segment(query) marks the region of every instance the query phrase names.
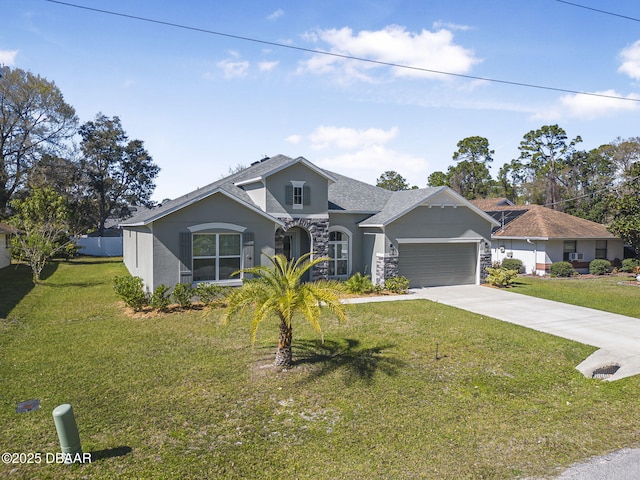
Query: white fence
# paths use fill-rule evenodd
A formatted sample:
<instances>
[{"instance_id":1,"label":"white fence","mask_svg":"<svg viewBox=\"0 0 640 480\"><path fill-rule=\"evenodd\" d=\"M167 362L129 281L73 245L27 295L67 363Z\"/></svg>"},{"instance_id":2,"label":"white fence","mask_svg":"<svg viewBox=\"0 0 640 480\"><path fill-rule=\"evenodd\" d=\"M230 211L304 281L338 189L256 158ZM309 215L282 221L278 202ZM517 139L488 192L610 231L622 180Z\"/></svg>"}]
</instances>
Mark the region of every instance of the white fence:
<instances>
[{"instance_id":1,"label":"white fence","mask_svg":"<svg viewBox=\"0 0 640 480\"><path fill-rule=\"evenodd\" d=\"M122 237L81 237L76 240L77 247L80 247L79 254L83 255L103 257L119 256L123 256L123 242Z\"/></svg>"}]
</instances>

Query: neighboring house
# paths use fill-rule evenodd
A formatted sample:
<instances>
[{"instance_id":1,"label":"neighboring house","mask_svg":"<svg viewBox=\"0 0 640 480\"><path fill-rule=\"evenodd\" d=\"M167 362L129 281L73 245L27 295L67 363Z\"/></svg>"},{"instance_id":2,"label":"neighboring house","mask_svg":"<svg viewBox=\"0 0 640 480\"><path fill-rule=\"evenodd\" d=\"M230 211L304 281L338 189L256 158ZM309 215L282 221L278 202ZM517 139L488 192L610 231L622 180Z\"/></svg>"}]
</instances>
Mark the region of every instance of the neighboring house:
<instances>
[{"instance_id":1,"label":"neighboring house","mask_svg":"<svg viewBox=\"0 0 640 480\"><path fill-rule=\"evenodd\" d=\"M301 156L295 159L280 155L254 163L243 170L122 222L124 263L132 275L141 277L147 289L152 290L162 284L210 282L232 285L240 285L243 275L231 276L237 269L269 264L265 255L281 254L294 259L308 252L331 259L313 269L310 279L327 278L345 279L357 272L371 275L374 283L383 284L386 278L403 275L415 286L462 284L477 284L485 274L484 267L490 265L490 232L499 223L449 188L443 187L393 192L321 169Z\"/></svg>"},{"instance_id":2,"label":"neighboring house","mask_svg":"<svg viewBox=\"0 0 640 480\"><path fill-rule=\"evenodd\" d=\"M18 231L13 227L3 223L0 223L0 268L3 268L11 264L11 258L10 241L11 235L16 233Z\"/></svg>"},{"instance_id":3,"label":"neighboring house","mask_svg":"<svg viewBox=\"0 0 640 480\"><path fill-rule=\"evenodd\" d=\"M506 257L522 260L526 273L542 275L548 273L552 263L563 261L571 262L575 269L582 273L588 273L589 263L595 259L622 260L624 256L624 242L610 233L603 225L538 205L514 205L506 199L473 200L472 202L489 214L500 223L492 231L492 262L502 262Z\"/></svg>"}]
</instances>

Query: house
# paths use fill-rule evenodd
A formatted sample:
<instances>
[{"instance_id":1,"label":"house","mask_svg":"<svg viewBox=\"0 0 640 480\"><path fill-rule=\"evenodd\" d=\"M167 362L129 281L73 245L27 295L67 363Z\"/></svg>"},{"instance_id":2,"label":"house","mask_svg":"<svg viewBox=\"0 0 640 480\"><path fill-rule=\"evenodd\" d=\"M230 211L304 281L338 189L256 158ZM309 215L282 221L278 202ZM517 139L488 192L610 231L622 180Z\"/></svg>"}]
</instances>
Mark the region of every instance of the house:
<instances>
[{"instance_id":1,"label":"house","mask_svg":"<svg viewBox=\"0 0 640 480\"><path fill-rule=\"evenodd\" d=\"M484 267L490 265L490 236L492 227L500 224L493 218L447 187L442 187L393 192L320 168L303 157L294 158L278 155L255 163L245 169L155 208L140 213L122 222L124 263L132 275L141 277L147 289L152 290L162 284L170 286L180 283L213 282L230 285L240 285L244 274L232 276L236 270L269 263L265 255L283 254L288 258L296 258L306 253L331 258L311 270L311 279L326 278L345 279L357 272L371 275L373 283L382 284L386 278L401 275L408 278L412 287L455 284L477 284L485 274Z\"/></svg>"},{"instance_id":2,"label":"house","mask_svg":"<svg viewBox=\"0 0 640 480\"><path fill-rule=\"evenodd\" d=\"M4 223L0 223L0 268L3 268L11 264L11 260L10 239L11 235L16 233L18 231L13 227Z\"/></svg>"},{"instance_id":3,"label":"house","mask_svg":"<svg viewBox=\"0 0 640 480\"><path fill-rule=\"evenodd\" d=\"M610 233L603 225L538 205L515 205L505 199L472 200L477 207L482 209L500 223L492 232L492 262L501 262L506 258L513 258L521 260L526 273L541 275L548 273L552 263L563 261L571 262L577 272L588 273L590 262L595 259L607 259L613 262L624 258L624 242Z\"/></svg>"}]
</instances>

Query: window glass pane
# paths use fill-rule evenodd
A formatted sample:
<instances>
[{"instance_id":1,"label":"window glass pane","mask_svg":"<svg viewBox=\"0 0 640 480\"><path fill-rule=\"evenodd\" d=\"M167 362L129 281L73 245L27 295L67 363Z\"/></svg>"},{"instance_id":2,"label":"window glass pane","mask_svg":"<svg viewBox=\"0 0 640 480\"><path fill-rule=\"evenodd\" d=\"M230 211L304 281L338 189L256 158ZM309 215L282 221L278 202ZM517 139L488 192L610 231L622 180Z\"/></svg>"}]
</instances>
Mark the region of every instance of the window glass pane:
<instances>
[{"instance_id":1,"label":"window glass pane","mask_svg":"<svg viewBox=\"0 0 640 480\"><path fill-rule=\"evenodd\" d=\"M240 255L240 235L236 234L219 234L219 247L221 256L234 255Z\"/></svg>"},{"instance_id":2,"label":"window glass pane","mask_svg":"<svg viewBox=\"0 0 640 480\"><path fill-rule=\"evenodd\" d=\"M210 259L193 259L193 280L195 281L216 280L216 260L212 258Z\"/></svg>"},{"instance_id":3,"label":"window glass pane","mask_svg":"<svg viewBox=\"0 0 640 480\"><path fill-rule=\"evenodd\" d=\"M337 246L336 244L337 252L336 258L342 258L340 259L348 258L348 250L346 245L344 244L338 244Z\"/></svg>"},{"instance_id":4,"label":"window glass pane","mask_svg":"<svg viewBox=\"0 0 640 480\"><path fill-rule=\"evenodd\" d=\"M303 188L299 186L294 186L293 191L293 204L296 205L302 205L303 201Z\"/></svg>"},{"instance_id":5,"label":"window glass pane","mask_svg":"<svg viewBox=\"0 0 640 480\"><path fill-rule=\"evenodd\" d=\"M219 262L220 262L219 275L219 280L222 280L232 278L240 278L238 277L231 277L232 274L240 269L240 257L236 258L221 258Z\"/></svg>"},{"instance_id":6,"label":"window glass pane","mask_svg":"<svg viewBox=\"0 0 640 480\"><path fill-rule=\"evenodd\" d=\"M576 241L564 241L564 252L572 253L576 252Z\"/></svg>"},{"instance_id":7,"label":"window glass pane","mask_svg":"<svg viewBox=\"0 0 640 480\"><path fill-rule=\"evenodd\" d=\"M334 276L335 274L335 263L333 262L329 262L328 265L328 275L330 276Z\"/></svg>"},{"instance_id":8,"label":"window glass pane","mask_svg":"<svg viewBox=\"0 0 640 480\"><path fill-rule=\"evenodd\" d=\"M328 254L329 258L335 258L335 251L336 253L335 245L329 244L328 247Z\"/></svg>"},{"instance_id":9,"label":"window glass pane","mask_svg":"<svg viewBox=\"0 0 640 480\"><path fill-rule=\"evenodd\" d=\"M337 232L335 231L333 231L329 233L329 241L334 241L336 240L336 236Z\"/></svg>"},{"instance_id":10,"label":"window glass pane","mask_svg":"<svg viewBox=\"0 0 640 480\"><path fill-rule=\"evenodd\" d=\"M336 262L337 264L337 275L346 275L347 273L347 261L345 260L340 260Z\"/></svg>"},{"instance_id":11,"label":"window glass pane","mask_svg":"<svg viewBox=\"0 0 640 480\"><path fill-rule=\"evenodd\" d=\"M193 236L193 257L208 256L216 256L216 235L204 235L201 234Z\"/></svg>"}]
</instances>

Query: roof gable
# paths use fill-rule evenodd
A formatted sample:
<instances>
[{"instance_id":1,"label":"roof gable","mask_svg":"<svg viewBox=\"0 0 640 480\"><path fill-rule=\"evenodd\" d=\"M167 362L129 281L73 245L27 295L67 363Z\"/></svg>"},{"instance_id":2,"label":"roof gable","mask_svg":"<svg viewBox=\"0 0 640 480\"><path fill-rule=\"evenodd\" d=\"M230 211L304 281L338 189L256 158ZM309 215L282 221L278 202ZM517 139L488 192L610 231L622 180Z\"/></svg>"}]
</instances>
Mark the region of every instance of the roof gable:
<instances>
[{"instance_id":1,"label":"roof gable","mask_svg":"<svg viewBox=\"0 0 640 480\"><path fill-rule=\"evenodd\" d=\"M365 220L359 224L362 227L383 227L391 223L419 206L438 207L467 207L493 225L499 225L497 221L474 205L463 197L448 187L432 187L430 188L408 190L393 192L383 209L377 214Z\"/></svg>"},{"instance_id":2,"label":"roof gable","mask_svg":"<svg viewBox=\"0 0 640 480\"><path fill-rule=\"evenodd\" d=\"M196 195L198 191L170 202L157 209L152 209L140 215L131 218L121 223L120 227L135 226L141 226L149 224L204 199L217 194L223 195L239 203L262 216L271 220L278 224L282 224L282 222L263 211L254 204L246 193L237 187L227 184L221 184L211 191L204 192L200 195Z\"/></svg>"}]
</instances>

